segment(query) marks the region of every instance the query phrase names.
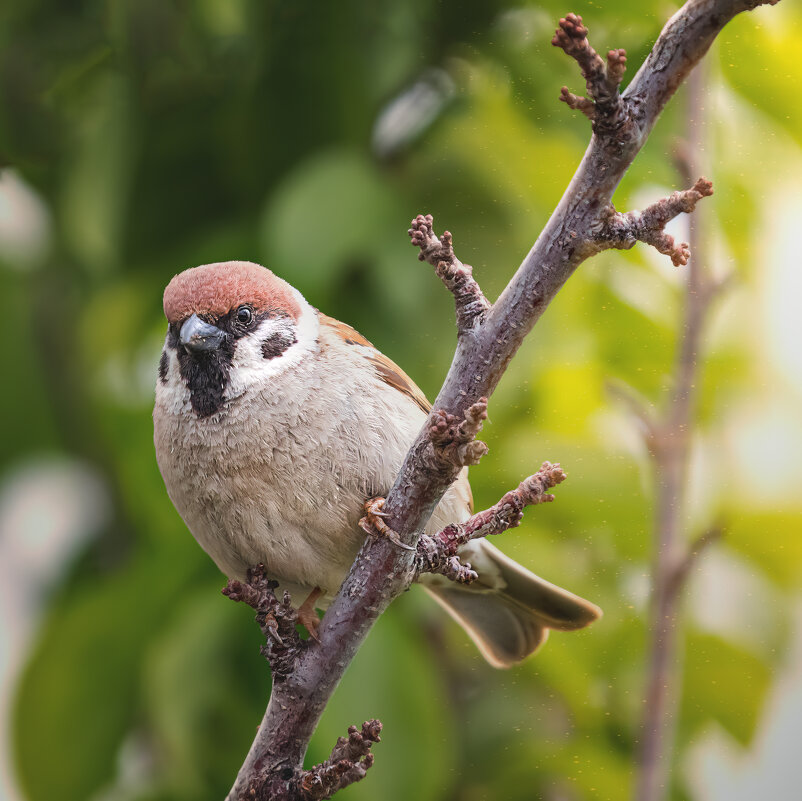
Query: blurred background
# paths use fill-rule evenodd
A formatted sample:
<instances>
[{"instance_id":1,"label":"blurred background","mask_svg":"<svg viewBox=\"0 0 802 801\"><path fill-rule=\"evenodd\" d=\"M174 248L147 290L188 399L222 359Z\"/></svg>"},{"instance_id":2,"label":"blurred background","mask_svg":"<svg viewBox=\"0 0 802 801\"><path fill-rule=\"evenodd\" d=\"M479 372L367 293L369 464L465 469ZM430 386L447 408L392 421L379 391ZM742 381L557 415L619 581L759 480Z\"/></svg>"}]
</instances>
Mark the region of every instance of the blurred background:
<instances>
[{"instance_id":1,"label":"blurred background","mask_svg":"<svg viewBox=\"0 0 802 801\"><path fill-rule=\"evenodd\" d=\"M250 611L220 596L223 578L190 536L166 496L153 455L151 406L164 330L160 293L173 274L192 265L246 258L269 265L322 310L354 325L435 397L450 362L455 338L452 298L408 243L407 223L417 212L433 213L492 300L505 285L560 197L589 140L588 121L556 101L562 84L583 92L576 65L548 43L558 19L571 10L584 15L597 50L626 47L633 75L674 7L660 0L562 3L346 0L337 4L251 0L5 0L0 9L0 293L4 323L0 458L0 800L8 801L167 801L221 799L230 786L265 708L270 680ZM491 452L471 474L477 508L487 507L547 459L561 462L569 474L556 503L535 509L496 544L540 574L602 605L604 620L577 635L554 635L538 656L505 673L488 668L459 629L415 587L383 616L347 673L312 743L309 760L320 761L349 724L379 716L386 726L373 771L342 798L435 801L627 799L631 792L644 682L653 507L651 466L633 416L604 389L610 380L626 381L658 409L671 383L685 270L644 246L625 252L609 251L584 264L561 292L509 369L492 401L485 437ZM706 335L684 529L688 540L720 520L726 538L704 554L689 582L681 638L681 685L669 798L705 801L798 798L802 733L802 261L797 235L802 211L802 83L797 55L802 8L787 2L739 17L727 27L709 57L704 106L707 145L699 158L717 193L702 205L713 274L735 273L734 285L713 311ZM687 102L678 94L614 198L619 209L640 208L681 186L671 157L687 126ZM684 214L672 232L688 238Z\"/></svg>"}]
</instances>

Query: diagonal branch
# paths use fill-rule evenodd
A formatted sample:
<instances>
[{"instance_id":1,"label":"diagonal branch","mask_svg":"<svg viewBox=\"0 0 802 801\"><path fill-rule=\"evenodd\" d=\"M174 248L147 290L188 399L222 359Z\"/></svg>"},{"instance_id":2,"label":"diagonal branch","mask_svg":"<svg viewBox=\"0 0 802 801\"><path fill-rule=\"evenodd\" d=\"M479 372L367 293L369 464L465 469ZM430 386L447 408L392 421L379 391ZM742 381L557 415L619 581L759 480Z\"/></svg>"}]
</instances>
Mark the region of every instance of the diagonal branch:
<instances>
[{"instance_id":1,"label":"diagonal branch","mask_svg":"<svg viewBox=\"0 0 802 801\"><path fill-rule=\"evenodd\" d=\"M487 445L475 439L487 417L487 398L482 398L466 410L462 420L442 410L433 410L428 422L429 446L421 455L422 464L434 474L438 474L449 483L455 479L462 468L477 464L488 451ZM398 534L383 521L386 514L383 510L385 498L371 498L363 505L366 513L359 521L359 526L370 536L383 536L402 549L415 551L415 547L404 542ZM452 560L450 572L456 571L467 581L470 572L459 571L459 560Z\"/></svg>"}]
</instances>

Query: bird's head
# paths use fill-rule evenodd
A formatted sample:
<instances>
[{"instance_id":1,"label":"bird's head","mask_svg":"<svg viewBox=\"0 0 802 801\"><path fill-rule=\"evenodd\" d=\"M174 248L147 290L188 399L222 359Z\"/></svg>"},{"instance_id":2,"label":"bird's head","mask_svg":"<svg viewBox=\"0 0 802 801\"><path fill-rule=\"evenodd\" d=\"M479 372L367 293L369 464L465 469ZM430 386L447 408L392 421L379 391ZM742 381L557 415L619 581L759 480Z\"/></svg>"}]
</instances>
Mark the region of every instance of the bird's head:
<instances>
[{"instance_id":1,"label":"bird's head","mask_svg":"<svg viewBox=\"0 0 802 801\"><path fill-rule=\"evenodd\" d=\"M317 315L298 291L264 267L250 262L232 261L200 266L181 272L170 281L164 293L164 310L168 323L168 331L159 367L159 381L183 392L197 417L207 417L219 411L227 401L244 393L253 385L276 375L298 361L313 347L317 337Z\"/></svg>"}]
</instances>

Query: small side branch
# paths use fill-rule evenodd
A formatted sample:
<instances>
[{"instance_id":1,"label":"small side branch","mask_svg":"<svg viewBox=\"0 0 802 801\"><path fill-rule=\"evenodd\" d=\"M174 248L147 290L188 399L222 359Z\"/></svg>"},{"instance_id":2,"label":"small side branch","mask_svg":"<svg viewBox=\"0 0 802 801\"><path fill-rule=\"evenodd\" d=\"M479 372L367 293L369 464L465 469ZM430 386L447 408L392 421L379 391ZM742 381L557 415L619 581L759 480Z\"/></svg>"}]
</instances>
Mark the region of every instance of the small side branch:
<instances>
[{"instance_id":1,"label":"small side branch","mask_svg":"<svg viewBox=\"0 0 802 801\"><path fill-rule=\"evenodd\" d=\"M705 550L723 538L724 530L721 525L714 525L702 533L688 546L684 557L674 569L667 584L667 591L671 597L677 597L683 590L694 567Z\"/></svg>"},{"instance_id":2,"label":"small side branch","mask_svg":"<svg viewBox=\"0 0 802 801\"><path fill-rule=\"evenodd\" d=\"M560 99L573 109L580 111L591 120L595 132L601 126L609 129L617 127L625 112L619 89L626 67L626 52L622 48L608 51L606 63L591 45L587 37L588 31L579 15L570 13L562 18L552 40L552 45L559 47L578 64L586 83L588 98L574 95L566 87L562 87Z\"/></svg>"},{"instance_id":3,"label":"small side branch","mask_svg":"<svg viewBox=\"0 0 802 801\"><path fill-rule=\"evenodd\" d=\"M355 725L348 728L348 737L339 738L328 759L301 774L299 781L300 794L304 801L319 801L330 798L338 791L364 778L368 769L374 764L374 756L370 749L373 744L380 742L381 722L375 719L364 723L360 732Z\"/></svg>"},{"instance_id":4,"label":"small side branch","mask_svg":"<svg viewBox=\"0 0 802 801\"><path fill-rule=\"evenodd\" d=\"M649 453L653 455L660 439L659 421L645 399L631 386L620 380L607 380L604 385L610 396L622 403L639 423L644 441Z\"/></svg>"},{"instance_id":5,"label":"small side branch","mask_svg":"<svg viewBox=\"0 0 802 801\"><path fill-rule=\"evenodd\" d=\"M428 431L431 444L431 453L430 465L451 470L477 464L488 451L487 445L475 439L487 417L487 398L482 397L466 410L463 420L459 422L457 417L442 410L435 410L431 415Z\"/></svg>"},{"instance_id":6,"label":"small side branch","mask_svg":"<svg viewBox=\"0 0 802 801\"><path fill-rule=\"evenodd\" d=\"M451 232L445 231L439 239L433 232L433 215L417 215L412 221L411 226L408 232L413 246L420 247L419 260L426 261L435 267L435 271L449 291L454 295L458 330L459 335L469 330L482 320L491 305L472 275L472 267L461 262L454 254Z\"/></svg>"},{"instance_id":7,"label":"small side branch","mask_svg":"<svg viewBox=\"0 0 802 801\"><path fill-rule=\"evenodd\" d=\"M478 576L468 563L462 563L457 555L458 549L471 540L499 534L520 524L524 507L553 501L555 497L547 492L565 479L566 475L560 465L544 462L537 473L525 479L516 489L505 494L499 502L490 508L475 514L462 524L450 524L433 537L424 535L419 539L416 566L418 573L439 573L456 582L469 584Z\"/></svg>"},{"instance_id":8,"label":"small side branch","mask_svg":"<svg viewBox=\"0 0 802 801\"><path fill-rule=\"evenodd\" d=\"M596 105L592 100L580 95L576 95L570 92L567 86L562 86L559 100L567 104L570 109L579 111L583 114L592 122L595 120L596 110Z\"/></svg>"},{"instance_id":9,"label":"small side branch","mask_svg":"<svg viewBox=\"0 0 802 801\"><path fill-rule=\"evenodd\" d=\"M607 208L607 214L596 235L596 242L601 249L615 248L620 249L629 249L639 240L654 247L661 253L670 256L675 266L686 265L690 257L690 246L686 243L676 244L673 237L665 233L664 228L668 222L683 212L688 213L692 212L700 200L713 194L712 182L701 176L691 189L675 192L647 207L643 212L617 213L611 203Z\"/></svg>"},{"instance_id":10,"label":"small side branch","mask_svg":"<svg viewBox=\"0 0 802 801\"><path fill-rule=\"evenodd\" d=\"M289 593L285 591L280 601L274 593L279 582L269 580L266 576L264 564L260 564L248 570L246 581L230 580L221 592L234 601L246 603L256 611L256 619L266 639L266 645L261 647L262 655L269 661L274 682L281 682L291 675L298 657L307 646L299 636L295 627L298 617L296 610L292 607Z\"/></svg>"}]
</instances>

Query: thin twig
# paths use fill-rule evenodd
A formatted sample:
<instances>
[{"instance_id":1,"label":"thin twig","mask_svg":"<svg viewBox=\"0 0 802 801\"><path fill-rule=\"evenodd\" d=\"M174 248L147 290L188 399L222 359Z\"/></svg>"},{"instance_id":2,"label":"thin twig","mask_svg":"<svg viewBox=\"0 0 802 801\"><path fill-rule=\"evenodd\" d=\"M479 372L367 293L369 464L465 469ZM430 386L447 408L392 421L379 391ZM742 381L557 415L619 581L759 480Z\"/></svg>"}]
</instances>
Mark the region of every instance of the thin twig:
<instances>
[{"instance_id":1,"label":"thin twig","mask_svg":"<svg viewBox=\"0 0 802 801\"><path fill-rule=\"evenodd\" d=\"M597 240L601 248L629 249L638 241L651 245L660 252L670 256L675 266L686 265L690 257L690 246L686 243L676 244L674 238L664 231L665 225L681 213L691 213L700 199L713 195L712 183L703 177L698 179L691 189L679 191L650 205L642 212L617 213L611 203L606 212L606 216L597 234Z\"/></svg>"},{"instance_id":2,"label":"thin twig","mask_svg":"<svg viewBox=\"0 0 802 801\"><path fill-rule=\"evenodd\" d=\"M563 49L565 53L577 61L586 83L589 98L573 95L566 87L562 87L560 99L572 108L579 110L591 120L594 132L601 133L615 130L626 110L619 93L619 88L626 66L626 52L622 49L608 51L606 64L591 45L587 37L588 29L583 25L582 17L571 13L562 18L552 40L552 44Z\"/></svg>"},{"instance_id":3,"label":"thin twig","mask_svg":"<svg viewBox=\"0 0 802 801\"><path fill-rule=\"evenodd\" d=\"M412 222L408 232L413 245L420 248L419 260L426 261L435 267L436 273L454 296L455 301L458 331L460 335L480 322L490 307L490 303L483 294L472 273L472 267L461 262L454 253L451 232L445 231L439 239L433 232L433 215L418 215Z\"/></svg>"},{"instance_id":4,"label":"thin twig","mask_svg":"<svg viewBox=\"0 0 802 801\"><path fill-rule=\"evenodd\" d=\"M279 582L267 579L264 564L259 564L247 571L246 581L230 580L221 592L234 601L246 603L256 611L256 619L266 639L266 643L262 648L262 653L269 662L274 682L281 682L291 673L300 654L307 645L301 640L296 629L298 618L297 612L292 606L289 592L284 592L281 600L274 594Z\"/></svg>"},{"instance_id":5,"label":"thin twig","mask_svg":"<svg viewBox=\"0 0 802 801\"><path fill-rule=\"evenodd\" d=\"M348 737L339 737L328 760L304 772L298 780L301 795L304 801L320 801L331 798L336 792L364 778L369 768L373 765L374 757L370 747L375 743L380 742L381 722L376 719L364 722L360 732L355 725L348 728Z\"/></svg>"},{"instance_id":6,"label":"thin twig","mask_svg":"<svg viewBox=\"0 0 802 801\"><path fill-rule=\"evenodd\" d=\"M641 434L648 451L652 454L660 438L659 425L654 412L645 399L632 387L623 381L608 379L605 383L605 389L610 396L622 403L639 423L641 428Z\"/></svg>"},{"instance_id":7,"label":"thin twig","mask_svg":"<svg viewBox=\"0 0 802 801\"><path fill-rule=\"evenodd\" d=\"M687 548L683 559L676 566L667 587L668 594L678 599L685 587L692 571L702 555L708 548L721 540L724 535L724 528L719 523L710 527L695 539Z\"/></svg>"},{"instance_id":8,"label":"thin twig","mask_svg":"<svg viewBox=\"0 0 802 801\"><path fill-rule=\"evenodd\" d=\"M524 507L554 501L554 496L547 491L566 479L566 475L559 464L544 462L539 471L526 479L514 490L505 494L498 503L488 509L475 514L463 523L451 524L433 536L422 535L418 541L417 572L422 573L428 572L441 574L454 581L461 583L472 583L478 576L468 563L462 563L458 556L458 549L471 540L499 534L521 524Z\"/></svg>"}]
</instances>

